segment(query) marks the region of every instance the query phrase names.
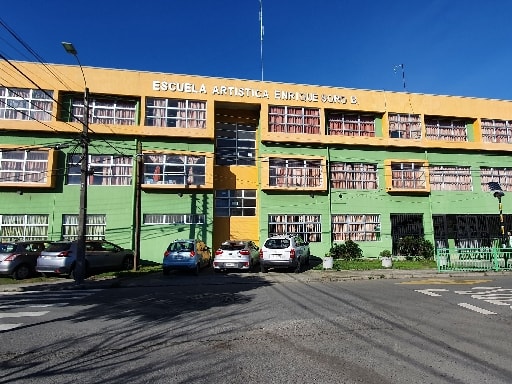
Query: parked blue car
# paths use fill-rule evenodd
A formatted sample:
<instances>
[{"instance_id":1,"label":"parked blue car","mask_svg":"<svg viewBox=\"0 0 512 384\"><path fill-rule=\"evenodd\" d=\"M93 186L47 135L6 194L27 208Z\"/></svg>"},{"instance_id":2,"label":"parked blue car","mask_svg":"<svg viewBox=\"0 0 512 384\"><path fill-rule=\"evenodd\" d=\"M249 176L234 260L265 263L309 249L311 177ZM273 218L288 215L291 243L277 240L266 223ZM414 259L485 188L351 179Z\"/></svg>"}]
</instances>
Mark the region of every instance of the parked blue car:
<instances>
[{"instance_id":1,"label":"parked blue car","mask_svg":"<svg viewBox=\"0 0 512 384\"><path fill-rule=\"evenodd\" d=\"M191 271L195 274L198 275L201 268L210 266L212 261L210 249L207 246L204 241L193 239L179 239L170 243L167 249L164 253L163 262L163 274L168 276L171 270L186 270Z\"/></svg>"}]
</instances>

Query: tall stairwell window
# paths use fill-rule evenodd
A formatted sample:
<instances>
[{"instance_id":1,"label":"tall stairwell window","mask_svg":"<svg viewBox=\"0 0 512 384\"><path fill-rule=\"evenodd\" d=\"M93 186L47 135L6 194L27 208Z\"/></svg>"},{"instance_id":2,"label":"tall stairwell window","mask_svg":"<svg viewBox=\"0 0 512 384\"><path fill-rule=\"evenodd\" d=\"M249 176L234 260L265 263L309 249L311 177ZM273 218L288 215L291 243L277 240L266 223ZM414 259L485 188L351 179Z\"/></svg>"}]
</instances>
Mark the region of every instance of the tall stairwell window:
<instances>
[{"instance_id":1,"label":"tall stairwell window","mask_svg":"<svg viewBox=\"0 0 512 384\"><path fill-rule=\"evenodd\" d=\"M258 123L256 119L240 116L236 116L237 112L235 110L233 114L221 113L216 113L215 132L215 164L225 166L237 165L248 166L253 166L256 162L256 134Z\"/></svg>"}]
</instances>

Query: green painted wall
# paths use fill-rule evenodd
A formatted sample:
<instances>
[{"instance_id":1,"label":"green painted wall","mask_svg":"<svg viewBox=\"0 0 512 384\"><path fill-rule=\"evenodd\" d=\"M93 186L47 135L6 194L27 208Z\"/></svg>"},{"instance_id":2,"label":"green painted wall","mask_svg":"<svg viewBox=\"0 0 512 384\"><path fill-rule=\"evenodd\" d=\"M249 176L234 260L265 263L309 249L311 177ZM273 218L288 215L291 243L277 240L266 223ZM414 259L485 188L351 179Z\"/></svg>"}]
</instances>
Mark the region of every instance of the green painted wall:
<instances>
[{"instance_id":1,"label":"green painted wall","mask_svg":"<svg viewBox=\"0 0 512 384\"><path fill-rule=\"evenodd\" d=\"M312 199L309 193L262 191L260 203L260 236L263 240L268 234L268 214L320 214L322 225L322 243L310 243L312 253L317 256L323 256L331 247L330 218L331 214L381 214L381 236L379 241L358 242L365 257L378 257L380 252L385 249L392 249L391 227L390 214L422 214L425 237L430 240L434 240L432 214L498 214L498 201L487 192L483 192L480 183L480 166L501 167L511 163L507 155L493 155L474 153L463 155L446 151L442 152L426 152L422 149L398 150L377 150L373 148L344 148L316 149L295 146L271 147L262 146L261 154L288 154L292 156L329 156L328 161L363 162L378 163L379 190L360 190L330 189L328 193L315 193ZM430 164L447 165L470 166L473 180L473 191L464 192L450 191L432 191L430 195L426 194L413 195L389 194L385 192L384 159L409 159L428 160ZM504 213L512 211L512 201L507 209L506 196L503 200Z\"/></svg>"}]
</instances>

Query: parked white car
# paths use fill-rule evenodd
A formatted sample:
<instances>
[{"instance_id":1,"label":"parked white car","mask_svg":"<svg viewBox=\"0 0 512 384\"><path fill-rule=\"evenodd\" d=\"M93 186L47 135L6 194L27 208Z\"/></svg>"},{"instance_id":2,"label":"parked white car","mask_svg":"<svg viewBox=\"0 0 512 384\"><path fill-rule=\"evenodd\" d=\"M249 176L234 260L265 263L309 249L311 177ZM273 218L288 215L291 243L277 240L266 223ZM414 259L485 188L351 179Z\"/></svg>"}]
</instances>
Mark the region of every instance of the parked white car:
<instances>
[{"instance_id":1,"label":"parked white car","mask_svg":"<svg viewBox=\"0 0 512 384\"><path fill-rule=\"evenodd\" d=\"M301 239L299 236L289 235L278 235L266 239L260 250L260 268L261 272L267 272L269 268L287 268L296 272L299 273L305 265L309 265L309 261L310 253L309 244Z\"/></svg>"},{"instance_id":2,"label":"parked white car","mask_svg":"<svg viewBox=\"0 0 512 384\"><path fill-rule=\"evenodd\" d=\"M241 270L252 270L259 262L259 248L253 241L247 240L227 240L222 243L215 253L213 264L215 272L218 272L224 270L236 269Z\"/></svg>"}]
</instances>

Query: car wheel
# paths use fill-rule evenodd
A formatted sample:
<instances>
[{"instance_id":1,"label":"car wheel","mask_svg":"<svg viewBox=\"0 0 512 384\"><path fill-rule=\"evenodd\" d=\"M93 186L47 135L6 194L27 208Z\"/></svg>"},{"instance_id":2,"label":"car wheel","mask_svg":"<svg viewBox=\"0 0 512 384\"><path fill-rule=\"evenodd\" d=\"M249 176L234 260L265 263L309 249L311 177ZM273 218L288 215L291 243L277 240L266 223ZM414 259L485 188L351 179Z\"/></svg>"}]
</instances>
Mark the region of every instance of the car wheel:
<instances>
[{"instance_id":1,"label":"car wheel","mask_svg":"<svg viewBox=\"0 0 512 384\"><path fill-rule=\"evenodd\" d=\"M123 261L121 266L122 270L131 270L135 267L134 266L133 256L126 256Z\"/></svg>"},{"instance_id":2,"label":"car wheel","mask_svg":"<svg viewBox=\"0 0 512 384\"><path fill-rule=\"evenodd\" d=\"M302 268L301 269L302 265L301 259L298 259L297 261L297 265L295 266L294 271L296 273L300 273Z\"/></svg>"},{"instance_id":3,"label":"car wheel","mask_svg":"<svg viewBox=\"0 0 512 384\"><path fill-rule=\"evenodd\" d=\"M31 270L29 266L25 264L22 264L18 266L13 273L12 277L17 280L20 280L28 278L31 274Z\"/></svg>"},{"instance_id":4,"label":"car wheel","mask_svg":"<svg viewBox=\"0 0 512 384\"><path fill-rule=\"evenodd\" d=\"M309 251L306 257L305 264L307 266L311 265L310 264L310 254Z\"/></svg>"},{"instance_id":5,"label":"car wheel","mask_svg":"<svg viewBox=\"0 0 512 384\"><path fill-rule=\"evenodd\" d=\"M198 276L200 271L200 267L199 263L197 263L193 271L193 274L196 276Z\"/></svg>"},{"instance_id":6,"label":"car wheel","mask_svg":"<svg viewBox=\"0 0 512 384\"><path fill-rule=\"evenodd\" d=\"M163 268L163 275L168 276L170 273L170 269L168 268Z\"/></svg>"},{"instance_id":7,"label":"car wheel","mask_svg":"<svg viewBox=\"0 0 512 384\"><path fill-rule=\"evenodd\" d=\"M268 268L263 265L263 263L261 263L260 266L260 270L262 273L266 273L268 272Z\"/></svg>"}]
</instances>

